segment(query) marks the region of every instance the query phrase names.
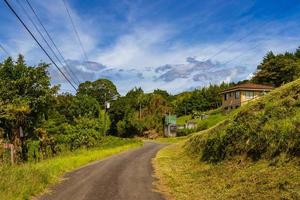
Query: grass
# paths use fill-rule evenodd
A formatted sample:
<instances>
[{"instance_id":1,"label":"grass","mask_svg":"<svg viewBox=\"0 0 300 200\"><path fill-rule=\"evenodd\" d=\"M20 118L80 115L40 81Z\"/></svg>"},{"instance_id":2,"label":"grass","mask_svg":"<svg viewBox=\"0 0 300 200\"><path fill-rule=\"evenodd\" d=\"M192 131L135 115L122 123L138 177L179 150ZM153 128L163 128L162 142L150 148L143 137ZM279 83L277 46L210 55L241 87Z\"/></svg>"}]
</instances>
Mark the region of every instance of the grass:
<instances>
[{"instance_id":1,"label":"grass","mask_svg":"<svg viewBox=\"0 0 300 200\"><path fill-rule=\"evenodd\" d=\"M161 143L169 143L169 144L173 143L177 143L181 141L185 140L189 137L185 136L181 136L183 137L162 137L151 140L150 139L144 140L147 141L151 141Z\"/></svg>"},{"instance_id":2,"label":"grass","mask_svg":"<svg viewBox=\"0 0 300 200\"><path fill-rule=\"evenodd\" d=\"M224 120L225 118L226 120L227 115L223 113L221 109L216 109L206 112L205 113L209 116L205 119L200 120L202 119L199 118L193 119L191 115L187 115L183 116L177 118L177 125L183 125L188 121L196 122L198 127L203 130L207 128L209 128Z\"/></svg>"},{"instance_id":3,"label":"grass","mask_svg":"<svg viewBox=\"0 0 300 200\"><path fill-rule=\"evenodd\" d=\"M142 142L138 140L122 139L110 137L107 142L100 147L96 149L87 150L83 149L72 152L66 153L62 155L36 163L28 163L16 166L4 166L0 167L0 199L11 200L19 200L30 199L32 196L37 195L45 191L48 186L59 182L61 177L66 173L86 164L121 152L133 148L143 145Z\"/></svg>"},{"instance_id":4,"label":"grass","mask_svg":"<svg viewBox=\"0 0 300 200\"><path fill-rule=\"evenodd\" d=\"M234 160L227 161L217 164L211 164L199 161L199 158L187 155L183 148L182 143L170 145L159 151L154 161L154 165L156 170L156 175L159 179L158 186L170 199L179 200L200 200L204 199L208 200L239 199L292 199L300 199L300 161L298 158L287 163L278 163L275 165L270 165L270 162L266 160L260 160L257 162L253 162L245 160L241 162Z\"/></svg>"},{"instance_id":5,"label":"grass","mask_svg":"<svg viewBox=\"0 0 300 200\"><path fill-rule=\"evenodd\" d=\"M192 119L192 116L190 115L183 115L185 116L181 116L176 119L176 124L179 125L183 125L187 122L185 121L188 121Z\"/></svg>"},{"instance_id":6,"label":"grass","mask_svg":"<svg viewBox=\"0 0 300 200\"><path fill-rule=\"evenodd\" d=\"M156 170L156 174L160 180L158 188L167 193L169 197L177 200L202 199L293 199L300 199L300 79L280 87L258 99L252 101L229 114L226 119L218 123L214 126L208 129L192 135L184 142L177 144L171 145L163 149L158 153L154 163Z\"/></svg>"}]
</instances>

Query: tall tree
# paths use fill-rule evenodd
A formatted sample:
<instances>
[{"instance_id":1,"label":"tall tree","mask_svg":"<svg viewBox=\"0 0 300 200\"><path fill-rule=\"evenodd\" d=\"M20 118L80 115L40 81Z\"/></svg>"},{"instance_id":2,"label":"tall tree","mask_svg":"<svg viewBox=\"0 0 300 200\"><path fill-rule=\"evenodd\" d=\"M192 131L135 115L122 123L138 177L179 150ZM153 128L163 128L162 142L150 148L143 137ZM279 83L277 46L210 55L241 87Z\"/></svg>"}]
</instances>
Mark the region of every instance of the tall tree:
<instances>
[{"instance_id":1,"label":"tall tree","mask_svg":"<svg viewBox=\"0 0 300 200\"><path fill-rule=\"evenodd\" d=\"M257 70L252 79L252 81L256 83L267 84L271 84L277 87L281 85L292 81L300 77L300 68L299 49L298 49L295 54L289 53L275 55L271 52L268 53L263 59L262 63L257 66Z\"/></svg>"},{"instance_id":2,"label":"tall tree","mask_svg":"<svg viewBox=\"0 0 300 200\"><path fill-rule=\"evenodd\" d=\"M88 95L94 97L100 104L102 106L104 105L105 101L110 100L112 100L114 96L119 95L119 94L115 85L110 80L106 79L99 79L93 82L87 81L83 83L80 84L78 90L77 95Z\"/></svg>"},{"instance_id":3,"label":"tall tree","mask_svg":"<svg viewBox=\"0 0 300 200\"><path fill-rule=\"evenodd\" d=\"M55 97L54 95L57 93L58 87L50 87L50 78L47 71L48 65L44 63L41 63L36 67L27 66L22 55L20 55L15 63L10 57L0 64L0 102L1 106L0 111L0 126L4 129L6 138L10 142L15 144L17 148L22 146L22 143L18 142L20 138L26 138L34 136L33 131L41 121L47 118L50 109ZM22 147L22 153L24 153L23 149Z\"/></svg>"}]
</instances>

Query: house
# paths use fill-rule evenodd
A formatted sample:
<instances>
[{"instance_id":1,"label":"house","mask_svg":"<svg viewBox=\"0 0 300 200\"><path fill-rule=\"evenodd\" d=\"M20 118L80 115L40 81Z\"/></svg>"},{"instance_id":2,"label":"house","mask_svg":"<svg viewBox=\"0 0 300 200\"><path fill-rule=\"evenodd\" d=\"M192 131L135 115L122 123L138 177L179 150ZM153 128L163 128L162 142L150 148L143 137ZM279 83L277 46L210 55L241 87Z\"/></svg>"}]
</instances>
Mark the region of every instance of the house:
<instances>
[{"instance_id":1,"label":"house","mask_svg":"<svg viewBox=\"0 0 300 200\"><path fill-rule=\"evenodd\" d=\"M187 121L185 125L185 128L188 129L196 129L197 127L197 123L193 121Z\"/></svg>"},{"instance_id":2,"label":"house","mask_svg":"<svg viewBox=\"0 0 300 200\"><path fill-rule=\"evenodd\" d=\"M234 109L245 104L251 100L255 99L265 94L273 89L273 87L268 85L264 85L251 83L243 83L245 84L240 84L229 88L220 93L222 96L222 105L223 109L228 110Z\"/></svg>"}]
</instances>

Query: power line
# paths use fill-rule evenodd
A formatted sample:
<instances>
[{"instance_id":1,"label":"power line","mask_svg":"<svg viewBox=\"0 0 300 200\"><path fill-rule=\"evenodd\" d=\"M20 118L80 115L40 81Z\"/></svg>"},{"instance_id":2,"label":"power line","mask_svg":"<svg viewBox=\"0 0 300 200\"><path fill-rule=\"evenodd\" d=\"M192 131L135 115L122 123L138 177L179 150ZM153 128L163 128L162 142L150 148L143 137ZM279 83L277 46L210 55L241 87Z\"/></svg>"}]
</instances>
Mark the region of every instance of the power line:
<instances>
[{"instance_id":1,"label":"power line","mask_svg":"<svg viewBox=\"0 0 300 200\"><path fill-rule=\"evenodd\" d=\"M67 12L68 16L70 20L74 31L79 43L84 56L87 62L89 61L85 50L82 43L77 30L74 22L72 18L67 5L65 1L66 0L62 0L65 8Z\"/></svg>"},{"instance_id":2,"label":"power line","mask_svg":"<svg viewBox=\"0 0 300 200\"><path fill-rule=\"evenodd\" d=\"M227 61L224 63L222 64L226 65L231 62L244 55L244 53L241 53L231 59ZM257 49L255 48L259 47L260 44L256 44L256 45L249 49L248 48L248 52L250 50Z\"/></svg>"},{"instance_id":3,"label":"power line","mask_svg":"<svg viewBox=\"0 0 300 200\"><path fill-rule=\"evenodd\" d=\"M238 42L240 42L248 37L254 33L255 33L256 29L253 30L249 32L245 35L234 42L232 42L227 46L223 48L211 56L203 60L203 61L208 60L210 60L215 57L222 53L224 51L230 48L236 44ZM263 25L260 25L261 28L271 23L273 21L267 21L263 23L261 24ZM285 11L291 10L290 9L294 7L292 6L291 6L286 10Z\"/></svg>"},{"instance_id":4,"label":"power line","mask_svg":"<svg viewBox=\"0 0 300 200\"><path fill-rule=\"evenodd\" d=\"M8 51L4 48L5 47L0 44L0 49L9 57L10 57L10 53L9 55Z\"/></svg>"},{"instance_id":5,"label":"power line","mask_svg":"<svg viewBox=\"0 0 300 200\"><path fill-rule=\"evenodd\" d=\"M64 73L57 65L51 57L40 43L29 29L20 17L16 12L14 9L7 0L4 0L4 1L8 7L17 18L27 31L35 41L42 50L46 55L59 71L67 81L72 87L76 92L76 88L72 83L67 77Z\"/></svg>"},{"instance_id":6,"label":"power line","mask_svg":"<svg viewBox=\"0 0 300 200\"><path fill-rule=\"evenodd\" d=\"M38 16L35 10L31 4L28 0L26 0L27 3L31 10L34 14L37 20L47 35L50 40L57 51L58 53L61 57L67 68L71 73L76 80L79 85L80 83L80 82L78 78L75 73L74 73L72 69L68 64L66 60L62 54L60 50L57 46L47 30L43 24L41 20Z\"/></svg>"},{"instance_id":7,"label":"power line","mask_svg":"<svg viewBox=\"0 0 300 200\"><path fill-rule=\"evenodd\" d=\"M63 68L65 68L65 71L71 79L76 86L76 83L68 71L64 66L60 59L59 59L57 55L52 48L46 39L37 26L31 17L22 4L19 0L17 0L17 2L22 9L25 14L33 25L35 29L42 38L43 40L46 44L52 53Z\"/></svg>"}]
</instances>

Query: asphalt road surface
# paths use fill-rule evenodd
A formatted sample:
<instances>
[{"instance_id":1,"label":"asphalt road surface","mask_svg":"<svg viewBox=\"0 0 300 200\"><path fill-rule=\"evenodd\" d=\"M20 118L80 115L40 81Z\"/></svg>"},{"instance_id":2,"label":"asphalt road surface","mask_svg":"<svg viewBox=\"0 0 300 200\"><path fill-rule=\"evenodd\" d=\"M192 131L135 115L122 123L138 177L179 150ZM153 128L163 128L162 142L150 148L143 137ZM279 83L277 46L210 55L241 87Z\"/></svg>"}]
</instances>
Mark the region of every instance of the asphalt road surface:
<instances>
[{"instance_id":1,"label":"asphalt road surface","mask_svg":"<svg viewBox=\"0 0 300 200\"><path fill-rule=\"evenodd\" d=\"M143 147L136 149L127 151L93 163L69 173L64 176L65 180L50 189L50 192L36 199L43 200L161 200L165 199L162 194L154 191L155 189L153 185L154 178L153 175L153 168L151 163L152 159L156 154L158 150L164 146L163 144L159 144L146 142Z\"/></svg>"}]
</instances>

